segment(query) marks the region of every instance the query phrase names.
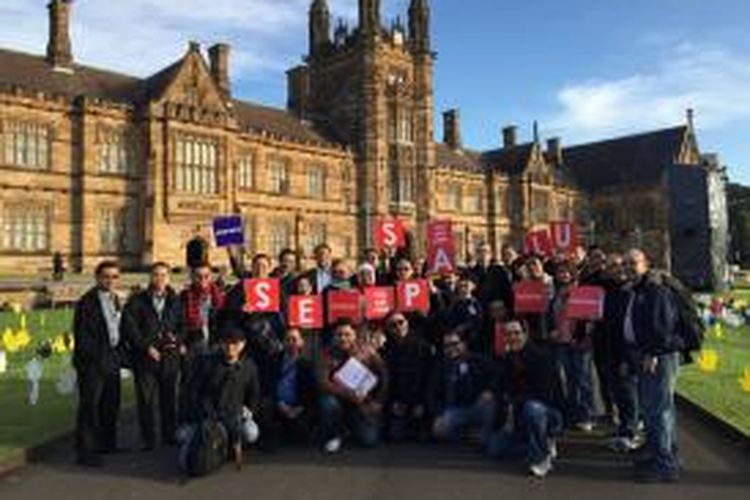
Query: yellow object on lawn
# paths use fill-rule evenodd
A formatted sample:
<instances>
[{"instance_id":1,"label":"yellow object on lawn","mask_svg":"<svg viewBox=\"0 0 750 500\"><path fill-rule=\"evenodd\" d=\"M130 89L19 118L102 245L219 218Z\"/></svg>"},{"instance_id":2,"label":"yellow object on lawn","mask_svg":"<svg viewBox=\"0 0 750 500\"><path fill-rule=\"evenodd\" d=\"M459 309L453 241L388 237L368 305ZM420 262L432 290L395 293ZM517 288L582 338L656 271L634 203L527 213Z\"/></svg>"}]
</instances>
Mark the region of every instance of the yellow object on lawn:
<instances>
[{"instance_id":1,"label":"yellow object on lawn","mask_svg":"<svg viewBox=\"0 0 750 500\"><path fill-rule=\"evenodd\" d=\"M54 338L51 344L52 349L53 353L58 354L64 354L70 350L72 352L72 338L67 334L62 334Z\"/></svg>"},{"instance_id":2,"label":"yellow object on lawn","mask_svg":"<svg viewBox=\"0 0 750 500\"><path fill-rule=\"evenodd\" d=\"M713 350L702 350L698 362L699 367L702 372L707 373L712 373L717 371L719 361L719 357L717 351Z\"/></svg>"},{"instance_id":3,"label":"yellow object on lawn","mask_svg":"<svg viewBox=\"0 0 750 500\"><path fill-rule=\"evenodd\" d=\"M750 393L750 367L746 367L744 371L744 377L740 379L739 380L740 383L744 392L749 393Z\"/></svg>"},{"instance_id":4,"label":"yellow object on lawn","mask_svg":"<svg viewBox=\"0 0 750 500\"><path fill-rule=\"evenodd\" d=\"M723 326L721 322L717 322L714 327L714 334L716 338L716 339L720 340L724 338L725 336L724 330Z\"/></svg>"}]
</instances>

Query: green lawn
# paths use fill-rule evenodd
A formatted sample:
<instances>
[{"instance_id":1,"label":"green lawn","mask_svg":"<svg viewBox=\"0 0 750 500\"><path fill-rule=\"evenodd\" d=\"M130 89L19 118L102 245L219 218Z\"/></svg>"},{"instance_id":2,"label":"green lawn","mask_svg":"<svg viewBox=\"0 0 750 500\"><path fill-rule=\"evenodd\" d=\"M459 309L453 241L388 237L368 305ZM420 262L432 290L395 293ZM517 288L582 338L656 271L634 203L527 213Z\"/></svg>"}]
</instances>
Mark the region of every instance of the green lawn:
<instances>
[{"instance_id":1,"label":"green lawn","mask_svg":"<svg viewBox=\"0 0 750 500\"><path fill-rule=\"evenodd\" d=\"M685 397L716 415L733 426L750 436L750 394L744 391L739 381L743 376L745 369L750 367L750 325L735 329L724 328L724 339L716 338L714 331L710 331L704 349L713 350L718 354L718 367L714 373L706 373L701 370L697 363L683 369L678 384L678 391ZM750 299L750 291L735 291L734 296L745 300Z\"/></svg>"},{"instance_id":2,"label":"green lawn","mask_svg":"<svg viewBox=\"0 0 750 500\"><path fill-rule=\"evenodd\" d=\"M43 361L44 369L38 404L34 407L27 402L28 386L25 370L26 363L33 357L36 347L45 340L70 331L72 316L71 310L63 309L52 311L27 313L27 328L32 338L31 346L22 352L8 355L8 371L0 376L0 461L22 449L41 444L71 429L76 400L74 396L62 396L57 393L55 383L60 375L70 366L69 355L55 355ZM7 326L17 330L20 323L20 316L9 312L2 312L0 316L0 336Z\"/></svg>"}]
</instances>

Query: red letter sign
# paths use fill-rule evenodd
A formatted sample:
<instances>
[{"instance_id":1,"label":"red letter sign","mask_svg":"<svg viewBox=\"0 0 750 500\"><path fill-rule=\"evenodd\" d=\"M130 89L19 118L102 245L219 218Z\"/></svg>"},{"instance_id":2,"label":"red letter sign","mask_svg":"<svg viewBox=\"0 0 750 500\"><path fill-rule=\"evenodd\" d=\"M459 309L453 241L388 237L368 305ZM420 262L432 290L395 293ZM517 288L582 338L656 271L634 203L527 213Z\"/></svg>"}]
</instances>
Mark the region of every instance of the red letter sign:
<instances>
[{"instance_id":1,"label":"red letter sign","mask_svg":"<svg viewBox=\"0 0 750 500\"><path fill-rule=\"evenodd\" d=\"M555 248L568 252L573 252L578 245L576 228L573 223L564 221L562 222L551 222L551 228L552 242Z\"/></svg>"},{"instance_id":2,"label":"red letter sign","mask_svg":"<svg viewBox=\"0 0 750 500\"><path fill-rule=\"evenodd\" d=\"M322 297L318 295L308 296L291 296L289 300L288 315L288 322L291 327L306 329L318 329L323 328L324 324L323 319L323 302Z\"/></svg>"},{"instance_id":3,"label":"red letter sign","mask_svg":"<svg viewBox=\"0 0 750 500\"><path fill-rule=\"evenodd\" d=\"M452 226L452 222L448 220L446 221L431 221L428 225L427 231L428 235L428 253L427 260L429 273L438 274L444 272L454 272L456 268L455 259L455 246L453 238Z\"/></svg>"},{"instance_id":4,"label":"red letter sign","mask_svg":"<svg viewBox=\"0 0 750 500\"><path fill-rule=\"evenodd\" d=\"M427 280L413 280L409 281L397 282L397 299L399 312L421 312L427 314L430 309L430 289Z\"/></svg>"},{"instance_id":5,"label":"red letter sign","mask_svg":"<svg viewBox=\"0 0 750 500\"><path fill-rule=\"evenodd\" d=\"M248 279L244 281L244 287L246 303L244 310L249 313L264 312L278 312L280 307L280 287L278 279Z\"/></svg>"},{"instance_id":6,"label":"red letter sign","mask_svg":"<svg viewBox=\"0 0 750 500\"><path fill-rule=\"evenodd\" d=\"M518 283L514 285L514 309L516 314L542 314L546 312L548 304L548 287L544 282L527 280Z\"/></svg>"},{"instance_id":7,"label":"red letter sign","mask_svg":"<svg viewBox=\"0 0 750 500\"><path fill-rule=\"evenodd\" d=\"M329 325L335 324L339 319L349 319L355 322L361 321L362 317L361 296L358 292L342 290L328 291L327 298L327 320Z\"/></svg>"},{"instance_id":8,"label":"red letter sign","mask_svg":"<svg viewBox=\"0 0 750 500\"><path fill-rule=\"evenodd\" d=\"M406 246L405 228L403 222L397 218L392 219L379 219L376 224L375 231L375 244L378 249L389 248L402 248Z\"/></svg>"},{"instance_id":9,"label":"red letter sign","mask_svg":"<svg viewBox=\"0 0 750 500\"><path fill-rule=\"evenodd\" d=\"M553 244L550 238L549 232L545 230L537 231L527 234L525 241L525 253L541 255L551 257L554 252Z\"/></svg>"},{"instance_id":10,"label":"red letter sign","mask_svg":"<svg viewBox=\"0 0 750 500\"><path fill-rule=\"evenodd\" d=\"M365 289L365 318L368 320L377 320L385 318L390 312L394 310L394 289L391 287L369 287Z\"/></svg>"},{"instance_id":11,"label":"red letter sign","mask_svg":"<svg viewBox=\"0 0 750 500\"><path fill-rule=\"evenodd\" d=\"M603 319L604 315L604 309L605 291L603 288L594 286L584 286L576 288L572 291L567 302L566 317L570 319L597 321Z\"/></svg>"}]
</instances>

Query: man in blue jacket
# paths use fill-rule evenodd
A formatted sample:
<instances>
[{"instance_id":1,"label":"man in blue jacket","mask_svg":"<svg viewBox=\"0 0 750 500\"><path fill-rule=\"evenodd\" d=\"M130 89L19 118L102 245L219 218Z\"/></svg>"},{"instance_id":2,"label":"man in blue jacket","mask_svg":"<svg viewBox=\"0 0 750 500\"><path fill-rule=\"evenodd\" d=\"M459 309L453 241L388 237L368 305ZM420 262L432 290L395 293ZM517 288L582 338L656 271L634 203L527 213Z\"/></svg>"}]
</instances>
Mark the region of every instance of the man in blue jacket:
<instances>
[{"instance_id":1,"label":"man in blue jacket","mask_svg":"<svg viewBox=\"0 0 750 500\"><path fill-rule=\"evenodd\" d=\"M649 261L643 250L633 249L628 252L625 261L626 269L633 283L632 294L624 316L623 335L626 344L638 353L640 361L639 386L639 397L646 428L646 441L643 454L636 462L636 479L643 482L674 482L678 479L680 464L677 453L676 414L674 394L683 343L677 329L679 314L671 290L665 285L659 275L651 270Z\"/></svg>"}]
</instances>

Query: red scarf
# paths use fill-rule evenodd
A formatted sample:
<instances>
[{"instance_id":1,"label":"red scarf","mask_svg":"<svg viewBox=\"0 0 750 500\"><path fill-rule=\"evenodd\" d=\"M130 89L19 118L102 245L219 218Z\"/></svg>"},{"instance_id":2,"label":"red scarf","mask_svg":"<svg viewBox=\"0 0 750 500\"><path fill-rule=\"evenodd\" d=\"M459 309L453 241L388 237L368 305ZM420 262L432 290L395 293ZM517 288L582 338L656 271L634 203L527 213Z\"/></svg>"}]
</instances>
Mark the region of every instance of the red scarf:
<instances>
[{"instance_id":1,"label":"red scarf","mask_svg":"<svg viewBox=\"0 0 750 500\"><path fill-rule=\"evenodd\" d=\"M203 326L201 316L201 305L206 297L210 297L213 311L219 310L224 307L225 299L224 292L215 283L211 283L206 289L196 284L191 285L183 291L182 297L186 312L186 326L188 331L192 331L201 330Z\"/></svg>"}]
</instances>

